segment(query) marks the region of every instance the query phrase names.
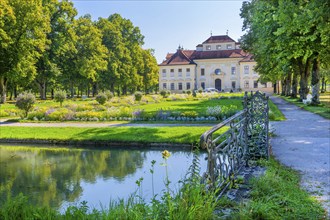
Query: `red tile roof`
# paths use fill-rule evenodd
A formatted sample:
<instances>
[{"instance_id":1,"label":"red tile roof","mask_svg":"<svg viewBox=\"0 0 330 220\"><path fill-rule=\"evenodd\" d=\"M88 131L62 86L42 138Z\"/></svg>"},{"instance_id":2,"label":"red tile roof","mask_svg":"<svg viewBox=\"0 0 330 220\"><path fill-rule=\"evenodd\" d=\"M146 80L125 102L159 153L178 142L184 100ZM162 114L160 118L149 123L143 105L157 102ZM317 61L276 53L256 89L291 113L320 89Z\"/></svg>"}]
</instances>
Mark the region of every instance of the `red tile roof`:
<instances>
[{"instance_id":1,"label":"red tile roof","mask_svg":"<svg viewBox=\"0 0 330 220\"><path fill-rule=\"evenodd\" d=\"M234 40L227 35L221 35L217 36L212 36L207 39L207 40L203 42L203 44L208 43L222 43L231 42L235 42Z\"/></svg>"},{"instance_id":2,"label":"red tile roof","mask_svg":"<svg viewBox=\"0 0 330 220\"><path fill-rule=\"evenodd\" d=\"M194 60L203 59L209 59L230 58L242 58L242 61L247 62L249 61L247 60L253 61L253 59L251 59L251 55L248 54L241 49L235 49L233 50L229 50L207 51L185 50L179 50L175 53L170 54L170 53L167 55L165 60L160 64L159 63L160 66L169 65L182 65L195 64Z\"/></svg>"},{"instance_id":3,"label":"red tile roof","mask_svg":"<svg viewBox=\"0 0 330 220\"><path fill-rule=\"evenodd\" d=\"M190 59L191 55L196 51L192 50L177 50L177 52L171 55L171 57L169 53L166 57L166 61L165 59L161 64L159 64L160 66L169 65L182 65L195 64L191 58Z\"/></svg>"}]
</instances>

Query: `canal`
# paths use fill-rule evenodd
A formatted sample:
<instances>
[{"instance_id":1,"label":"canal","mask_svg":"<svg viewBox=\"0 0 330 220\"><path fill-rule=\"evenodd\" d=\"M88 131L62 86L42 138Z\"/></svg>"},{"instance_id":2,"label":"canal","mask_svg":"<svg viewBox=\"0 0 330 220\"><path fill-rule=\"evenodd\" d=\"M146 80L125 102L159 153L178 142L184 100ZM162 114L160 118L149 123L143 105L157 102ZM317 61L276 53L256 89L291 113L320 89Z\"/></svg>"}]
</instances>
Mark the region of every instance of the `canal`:
<instances>
[{"instance_id":1,"label":"canal","mask_svg":"<svg viewBox=\"0 0 330 220\"><path fill-rule=\"evenodd\" d=\"M170 189L175 193L180 187L179 181L183 179L192 163L193 153L186 150L167 150L172 154L166 162L161 156L164 149L152 150L142 147L133 149L101 147L73 147L5 145L1 144L0 149L0 205L9 199L21 193L29 197L29 201L38 206L47 206L62 210L71 205L78 205L85 200L88 206L97 209L108 207L110 200L115 201L122 199L127 199L135 193L148 202L155 196L160 199L165 189L166 168L170 182ZM202 171L206 170L205 152L198 155ZM140 187L136 181L140 182Z\"/></svg>"}]
</instances>

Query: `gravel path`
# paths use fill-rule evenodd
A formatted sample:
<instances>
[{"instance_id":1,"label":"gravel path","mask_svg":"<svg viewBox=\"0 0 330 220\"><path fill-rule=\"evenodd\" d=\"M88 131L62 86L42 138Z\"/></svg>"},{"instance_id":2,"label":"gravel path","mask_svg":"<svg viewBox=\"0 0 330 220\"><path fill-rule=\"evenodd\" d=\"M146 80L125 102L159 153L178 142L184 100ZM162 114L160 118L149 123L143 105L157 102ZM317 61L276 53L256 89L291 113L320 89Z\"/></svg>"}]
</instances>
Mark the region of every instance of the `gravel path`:
<instances>
[{"instance_id":1,"label":"gravel path","mask_svg":"<svg viewBox=\"0 0 330 220\"><path fill-rule=\"evenodd\" d=\"M277 97L270 97L271 99L283 113L287 119L286 121L272 122L271 125L275 130L275 137L271 138L271 143L273 154L281 163L294 169L301 173L301 186L308 191L311 195L316 197L327 211L330 220L330 120L323 118L320 116L304 110Z\"/></svg>"}]
</instances>

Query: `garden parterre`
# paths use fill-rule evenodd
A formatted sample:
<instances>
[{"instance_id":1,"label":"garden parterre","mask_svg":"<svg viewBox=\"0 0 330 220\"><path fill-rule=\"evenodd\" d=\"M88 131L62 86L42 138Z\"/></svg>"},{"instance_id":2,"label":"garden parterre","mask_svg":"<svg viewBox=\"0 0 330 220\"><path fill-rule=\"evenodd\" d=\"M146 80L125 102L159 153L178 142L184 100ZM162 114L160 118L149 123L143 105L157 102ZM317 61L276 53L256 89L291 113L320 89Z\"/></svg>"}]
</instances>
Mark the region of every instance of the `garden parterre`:
<instances>
[{"instance_id":1,"label":"garden parterre","mask_svg":"<svg viewBox=\"0 0 330 220\"><path fill-rule=\"evenodd\" d=\"M57 103L51 100L42 101L38 101L33 110L24 119L30 121L145 121L160 121L167 122L174 121L187 122L191 121L198 122L223 120L233 115L237 112L243 109L242 100L244 93L197 93L195 98L192 94L170 94L164 97L158 94L148 95L143 95L140 101L136 101L134 96L113 97L103 104L101 104L94 99L90 98L78 99L71 99L64 102L62 107ZM13 107L13 104L5 104L0 107L0 116L1 118L22 116L21 110ZM277 118L274 114L271 106L270 117L273 121Z\"/></svg>"}]
</instances>

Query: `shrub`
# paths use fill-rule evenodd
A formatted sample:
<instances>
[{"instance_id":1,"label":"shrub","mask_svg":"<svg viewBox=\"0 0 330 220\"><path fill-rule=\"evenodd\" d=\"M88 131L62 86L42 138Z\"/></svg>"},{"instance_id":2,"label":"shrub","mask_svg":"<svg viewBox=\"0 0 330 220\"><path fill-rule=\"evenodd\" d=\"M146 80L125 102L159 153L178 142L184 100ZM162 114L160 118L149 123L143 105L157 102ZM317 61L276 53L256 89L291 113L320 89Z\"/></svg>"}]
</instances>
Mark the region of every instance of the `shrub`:
<instances>
[{"instance_id":1,"label":"shrub","mask_svg":"<svg viewBox=\"0 0 330 220\"><path fill-rule=\"evenodd\" d=\"M46 120L53 121L60 121L73 120L74 118L74 114L71 110L64 108L60 108L62 109L55 109L57 110L52 109L48 110L45 115Z\"/></svg>"},{"instance_id":2,"label":"shrub","mask_svg":"<svg viewBox=\"0 0 330 220\"><path fill-rule=\"evenodd\" d=\"M202 87L201 89L200 87L198 90L199 93L202 93L203 91Z\"/></svg>"},{"instance_id":3,"label":"shrub","mask_svg":"<svg viewBox=\"0 0 330 220\"><path fill-rule=\"evenodd\" d=\"M106 95L107 99L107 100L111 100L114 96L114 94L109 90L107 90L103 93Z\"/></svg>"},{"instance_id":4,"label":"shrub","mask_svg":"<svg viewBox=\"0 0 330 220\"><path fill-rule=\"evenodd\" d=\"M190 95L191 94L191 90L187 90L186 93L186 94Z\"/></svg>"},{"instance_id":5,"label":"shrub","mask_svg":"<svg viewBox=\"0 0 330 220\"><path fill-rule=\"evenodd\" d=\"M82 112L77 112L76 114L76 118L82 120L80 119L85 119L87 121L96 121L102 118L103 116L104 115L100 112L90 111L86 111Z\"/></svg>"},{"instance_id":6,"label":"shrub","mask_svg":"<svg viewBox=\"0 0 330 220\"><path fill-rule=\"evenodd\" d=\"M184 94L187 92L184 90L181 92Z\"/></svg>"},{"instance_id":7,"label":"shrub","mask_svg":"<svg viewBox=\"0 0 330 220\"><path fill-rule=\"evenodd\" d=\"M166 97L167 93L167 91L166 90L162 90L161 89L160 94L164 99Z\"/></svg>"},{"instance_id":8,"label":"shrub","mask_svg":"<svg viewBox=\"0 0 330 220\"><path fill-rule=\"evenodd\" d=\"M27 118L30 120L43 120L45 119L45 115L47 111L47 108L43 107L41 108L35 107L37 108L33 111L29 113Z\"/></svg>"},{"instance_id":9,"label":"shrub","mask_svg":"<svg viewBox=\"0 0 330 220\"><path fill-rule=\"evenodd\" d=\"M15 106L24 111L24 118L27 117L28 113L28 112L32 110L35 102L36 101L35 97L32 93L28 92L24 92L24 93L19 94L16 100L16 102Z\"/></svg>"},{"instance_id":10,"label":"shrub","mask_svg":"<svg viewBox=\"0 0 330 220\"><path fill-rule=\"evenodd\" d=\"M135 95L135 100L137 101L141 101L143 94L140 92L135 92L134 97Z\"/></svg>"},{"instance_id":11,"label":"shrub","mask_svg":"<svg viewBox=\"0 0 330 220\"><path fill-rule=\"evenodd\" d=\"M196 118L198 115L199 114L195 111L184 111L186 112L182 112L181 115L181 116L185 117Z\"/></svg>"},{"instance_id":12,"label":"shrub","mask_svg":"<svg viewBox=\"0 0 330 220\"><path fill-rule=\"evenodd\" d=\"M215 106L213 107L207 107L207 111L206 112L207 116L212 116L218 119L219 121L222 117L222 113L221 115L222 108L219 106Z\"/></svg>"},{"instance_id":13,"label":"shrub","mask_svg":"<svg viewBox=\"0 0 330 220\"><path fill-rule=\"evenodd\" d=\"M107 96L103 93L101 93L96 96L96 100L99 104L103 105L106 101L107 100Z\"/></svg>"},{"instance_id":14,"label":"shrub","mask_svg":"<svg viewBox=\"0 0 330 220\"><path fill-rule=\"evenodd\" d=\"M63 90L57 90L59 91L55 91L54 96L55 101L60 103L60 107L62 107L62 104L66 98L66 92Z\"/></svg>"}]
</instances>

